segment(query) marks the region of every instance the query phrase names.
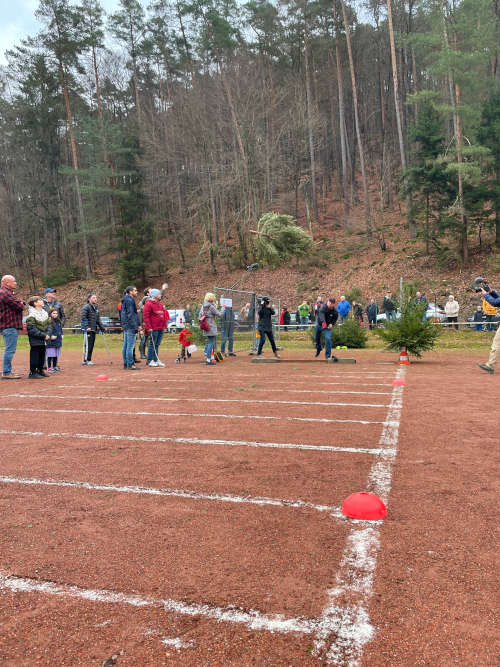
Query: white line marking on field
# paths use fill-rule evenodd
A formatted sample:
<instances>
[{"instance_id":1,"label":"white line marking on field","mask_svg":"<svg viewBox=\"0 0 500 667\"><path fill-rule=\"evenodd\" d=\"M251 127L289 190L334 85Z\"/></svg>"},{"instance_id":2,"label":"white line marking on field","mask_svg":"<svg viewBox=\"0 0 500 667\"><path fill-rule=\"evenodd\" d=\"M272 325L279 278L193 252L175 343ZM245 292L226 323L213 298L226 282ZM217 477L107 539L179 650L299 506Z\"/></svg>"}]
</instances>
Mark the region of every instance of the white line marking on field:
<instances>
[{"instance_id":1,"label":"white line marking on field","mask_svg":"<svg viewBox=\"0 0 500 667\"><path fill-rule=\"evenodd\" d=\"M317 387L321 387L353 385L357 385L357 381L347 382L316 382L317 378L313 376L314 377L306 378L300 380L294 379L294 385L305 384L310 387L312 382ZM287 392L300 391L302 390L289 389L290 381L281 381L268 378L266 381L266 391L276 390L274 386L279 384L279 391ZM173 383L182 384L192 384L193 378L173 378L169 377L160 385L169 386ZM83 389L95 389L96 385L74 384L53 385L58 388ZM385 387L390 388L392 384L385 382L367 382L363 381L363 387ZM243 387L249 391L262 391L262 387L254 385ZM152 381L149 379L142 379L141 382L160 384L158 380ZM319 393L329 393L322 389L310 390ZM108 382L116 381L112 378L108 378Z\"/></svg>"},{"instance_id":2,"label":"white line marking on field","mask_svg":"<svg viewBox=\"0 0 500 667\"><path fill-rule=\"evenodd\" d=\"M195 617L203 617L217 621L242 624L252 630L287 633L312 634L318 630L320 625L318 619L294 618L287 618L280 614L267 614L254 610L245 611L232 606L221 607L204 604L188 603L171 599L152 598L135 594L120 593L108 590L92 589L84 589L76 586L7 575L0 573L0 589L18 593L41 593L60 597L81 599L87 601L114 604L124 604L136 607L143 607L162 608L166 612Z\"/></svg>"},{"instance_id":3,"label":"white line marking on field","mask_svg":"<svg viewBox=\"0 0 500 667\"><path fill-rule=\"evenodd\" d=\"M283 443L210 439L187 438L173 437L97 434L73 433L41 432L14 430L0 430L0 435L13 435L50 438L109 440L116 441L174 443L198 445L211 445L236 446L262 448L294 449L310 451L325 451L332 452L379 455L384 454L388 456L395 456L396 449L342 447L326 445L315 445L296 443Z\"/></svg>"},{"instance_id":4,"label":"white line marking on field","mask_svg":"<svg viewBox=\"0 0 500 667\"><path fill-rule=\"evenodd\" d=\"M250 404L310 405L311 406L340 407L365 407L378 408L389 407L389 404L382 403L380 404L358 403L330 402L290 401L284 400L248 399L240 399L202 398L190 396L191 401L199 403L227 403ZM142 401L185 402L186 397L127 397L111 396L81 395L65 396L45 394L7 394L6 397L19 398L54 399L69 400L103 400L126 401Z\"/></svg>"},{"instance_id":5,"label":"white line marking on field","mask_svg":"<svg viewBox=\"0 0 500 667\"><path fill-rule=\"evenodd\" d=\"M378 421L347 419L313 418L305 417L278 416L258 415L245 415L218 413L188 413L166 412L128 411L103 411L60 409L51 408L49 412L53 413L107 415L146 416L164 416L183 417L212 418L250 420L294 421L318 423L354 423L366 425L371 424L384 424L384 421ZM21 413L22 412L35 413L40 412L47 413L47 408L24 408L14 407L10 408L2 407L0 411Z\"/></svg>"},{"instance_id":6,"label":"white line marking on field","mask_svg":"<svg viewBox=\"0 0 500 667\"><path fill-rule=\"evenodd\" d=\"M239 496L231 494L210 494L178 489L163 489L144 487L139 486L100 484L78 481L67 481L51 479L23 478L0 476L0 483L30 486L42 486L81 489L92 491L98 491L131 494L174 497L192 500L203 500L225 502L236 504L249 504L253 505L310 510L329 514L336 519L345 520L339 508L325 505L320 505L300 500L290 500L265 497Z\"/></svg>"},{"instance_id":7,"label":"white line marking on field","mask_svg":"<svg viewBox=\"0 0 500 667\"><path fill-rule=\"evenodd\" d=\"M372 592L373 582L380 543L380 529L379 525L369 526L353 525L346 543L334 587L328 591L328 603L321 616L324 622L324 628L318 633L315 643L315 652L323 651L333 633L337 636L327 649L327 659L330 664L355 666L360 664L364 646L375 636L367 608ZM387 457L381 453L373 463L368 476L368 489L377 495L387 504L391 487L392 467L395 457ZM397 451L399 428L401 416L403 387L394 387L391 402L379 442L382 447L392 447ZM404 369L400 368L396 374L396 378L404 378ZM350 606L345 607L341 604L349 599Z\"/></svg>"},{"instance_id":8,"label":"white line marking on field","mask_svg":"<svg viewBox=\"0 0 500 667\"><path fill-rule=\"evenodd\" d=\"M180 650L184 648L191 648L195 646L195 642L187 642L183 641L179 638L164 638L160 641L164 644L169 647L175 648L176 650Z\"/></svg>"}]
</instances>

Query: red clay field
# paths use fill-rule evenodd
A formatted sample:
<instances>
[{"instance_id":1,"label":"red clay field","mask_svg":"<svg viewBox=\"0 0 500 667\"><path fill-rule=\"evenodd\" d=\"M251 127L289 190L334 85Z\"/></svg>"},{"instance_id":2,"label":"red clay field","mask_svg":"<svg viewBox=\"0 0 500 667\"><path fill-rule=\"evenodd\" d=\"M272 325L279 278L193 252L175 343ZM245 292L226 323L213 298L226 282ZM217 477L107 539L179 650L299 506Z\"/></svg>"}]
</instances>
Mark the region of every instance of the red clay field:
<instances>
[{"instance_id":1,"label":"red clay field","mask_svg":"<svg viewBox=\"0 0 500 667\"><path fill-rule=\"evenodd\" d=\"M284 352L284 364L253 364L246 353L210 368L195 360L176 366L173 351L165 353L166 368L144 368L139 372L124 372L120 365L81 367L77 353L63 353L64 371L44 380L1 381L0 474L0 662L7 665L366 665L498 665L498 537L500 376L481 373L473 356L452 352L434 353L409 366L398 366L390 354L357 350L356 365L299 362L311 352ZM342 516L341 505L347 496L358 491L373 491L388 505L388 517L382 521L355 521ZM404 379L406 386L393 386L394 379ZM105 371L108 381L95 381Z\"/></svg>"}]
</instances>

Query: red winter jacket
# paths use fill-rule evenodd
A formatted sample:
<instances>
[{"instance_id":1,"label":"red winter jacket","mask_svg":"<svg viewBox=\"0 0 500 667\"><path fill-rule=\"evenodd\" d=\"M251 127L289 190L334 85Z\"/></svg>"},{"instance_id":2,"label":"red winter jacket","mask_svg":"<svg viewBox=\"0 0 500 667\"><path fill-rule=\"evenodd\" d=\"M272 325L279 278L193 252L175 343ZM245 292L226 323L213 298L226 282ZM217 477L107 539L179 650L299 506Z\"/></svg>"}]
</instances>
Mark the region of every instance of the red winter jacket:
<instances>
[{"instance_id":1,"label":"red winter jacket","mask_svg":"<svg viewBox=\"0 0 500 667\"><path fill-rule=\"evenodd\" d=\"M147 332L153 330L164 330L170 318L168 312L164 307L162 303L152 299L148 299L144 305L143 316L144 327Z\"/></svg>"},{"instance_id":2,"label":"red winter jacket","mask_svg":"<svg viewBox=\"0 0 500 667\"><path fill-rule=\"evenodd\" d=\"M192 344L192 335L193 335L191 331L187 331L184 329L180 332L178 340L181 344L183 347L187 347Z\"/></svg>"}]
</instances>

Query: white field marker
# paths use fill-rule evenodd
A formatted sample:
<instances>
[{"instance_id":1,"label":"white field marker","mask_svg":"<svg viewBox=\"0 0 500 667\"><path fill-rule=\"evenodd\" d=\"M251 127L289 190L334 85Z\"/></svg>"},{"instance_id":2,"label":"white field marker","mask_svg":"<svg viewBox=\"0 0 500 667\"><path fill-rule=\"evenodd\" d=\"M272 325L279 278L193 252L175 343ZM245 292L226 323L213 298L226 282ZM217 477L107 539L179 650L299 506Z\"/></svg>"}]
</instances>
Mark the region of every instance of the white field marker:
<instances>
[{"instance_id":1,"label":"white field marker","mask_svg":"<svg viewBox=\"0 0 500 667\"><path fill-rule=\"evenodd\" d=\"M85 410L59 409L50 408L51 413L73 414L114 415L139 416L163 416L209 418L252 420L293 421L319 423L339 423L374 424L384 424L384 421L373 421L367 420L345 419L315 418L303 417L256 415L245 415L218 413L188 413L166 412L128 411L107 411ZM13 412L17 413L24 412L30 413L47 412L47 408L25 408L13 407L11 408L1 407L0 412Z\"/></svg>"},{"instance_id":2,"label":"white field marker","mask_svg":"<svg viewBox=\"0 0 500 667\"><path fill-rule=\"evenodd\" d=\"M327 660L329 664L353 667L360 664L364 647L374 636L374 629L371 623L368 611L368 604L371 597L380 541L380 525L361 526L354 524L348 536L334 585L328 592L328 602L321 616L325 625L317 635L314 646L317 653L326 649ZM387 504L391 487L392 469L395 456L388 457L381 453L373 463L368 476L368 490L376 494ZM392 399L379 442L381 447L392 447L397 451L399 428L401 416L403 387L394 387ZM405 371L401 367L396 374L396 379L404 378ZM350 607L343 606L344 600L349 600ZM332 633L336 635L334 641L329 644Z\"/></svg>"},{"instance_id":3,"label":"white field marker","mask_svg":"<svg viewBox=\"0 0 500 667\"><path fill-rule=\"evenodd\" d=\"M221 607L204 604L188 603L171 599L152 598L135 594L120 593L108 590L96 589L86 589L75 586L9 575L0 572L0 590L18 593L39 593L66 598L74 598L92 602L127 605L142 608L146 607L163 609L165 612L194 617L202 617L220 622L226 622L244 625L251 630L286 633L297 633L309 635L318 631L320 627L320 619L294 618L287 618L280 614L267 614L254 610L244 611L233 606Z\"/></svg>"},{"instance_id":4,"label":"white field marker","mask_svg":"<svg viewBox=\"0 0 500 667\"><path fill-rule=\"evenodd\" d=\"M320 505L300 500L277 499L266 497L238 496L230 494L202 493L187 490L152 488L137 486L100 484L78 481L67 481L51 479L23 478L0 476L0 483L30 486L40 486L79 489L95 491L154 496L173 497L192 500L201 500L241 504L309 510L330 514L334 519L345 520L339 507Z\"/></svg>"},{"instance_id":5,"label":"white field marker","mask_svg":"<svg viewBox=\"0 0 500 667\"><path fill-rule=\"evenodd\" d=\"M369 454L377 456L381 455L394 456L397 450L393 449L344 447L328 445L321 445L294 443L286 443L209 439L170 437L102 434L45 432L14 430L0 430L0 435L71 439L104 440L131 442L162 443L173 443L208 446L214 445L250 447L258 448L293 449L309 451L320 451L359 454Z\"/></svg>"},{"instance_id":6,"label":"white field marker","mask_svg":"<svg viewBox=\"0 0 500 667\"><path fill-rule=\"evenodd\" d=\"M328 402L290 401L285 400L245 399L200 398L191 396L189 397L193 402L204 403L227 403L250 404L269 404L292 405L320 406L327 407L361 407L380 408L389 407L389 404L383 403L378 404L362 403ZM94 400L125 401L159 401L172 403L177 402L185 402L185 397L131 397L109 396L85 395L74 395L69 398L77 400ZM7 394L6 397L19 398L53 399L68 400L68 396L44 394L39 395L35 394Z\"/></svg>"},{"instance_id":7,"label":"white field marker","mask_svg":"<svg viewBox=\"0 0 500 667\"><path fill-rule=\"evenodd\" d=\"M307 391L313 393L320 393L325 394L332 393L323 389L311 390L289 389L289 382L282 382L270 379L266 384L266 390L275 391L276 389L275 385L286 385L285 387L279 386L279 392L296 392ZM321 387L355 385L358 383L354 382L314 382L315 386ZM95 385L89 385L81 384L75 385L63 384L61 385L54 385L58 388L81 389L95 389ZM170 378L164 383L167 387L173 383L181 384L192 383L191 379L187 380L179 378ZM363 382L363 387L381 387L392 388L391 383ZM296 382L294 380L294 385L305 384L309 387L313 378ZM245 391L261 391L261 388L256 386L248 386L244 387ZM109 378L107 382L113 382L113 378ZM148 383L152 384L151 380L147 380ZM356 393L368 393L366 392L353 392ZM391 392L383 392L389 395ZM350 393L348 392L339 392L342 393ZM140 380L145 382L146 380Z\"/></svg>"}]
</instances>

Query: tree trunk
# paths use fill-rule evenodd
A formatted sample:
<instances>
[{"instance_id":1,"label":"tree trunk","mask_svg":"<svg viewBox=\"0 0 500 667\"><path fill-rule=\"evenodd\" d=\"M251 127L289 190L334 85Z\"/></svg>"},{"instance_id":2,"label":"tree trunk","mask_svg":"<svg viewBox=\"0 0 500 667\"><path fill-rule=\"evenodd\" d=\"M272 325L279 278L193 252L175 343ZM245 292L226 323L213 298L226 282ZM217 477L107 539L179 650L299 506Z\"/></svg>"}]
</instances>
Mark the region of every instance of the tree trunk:
<instances>
[{"instance_id":1,"label":"tree trunk","mask_svg":"<svg viewBox=\"0 0 500 667\"><path fill-rule=\"evenodd\" d=\"M67 116L67 126L70 139L73 167L75 171L74 178L76 190L77 201L80 224L80 230L82 237L82 242L84 257L86 276L88 280L92 274L90 263L86 225L86 221L84 211L78 174L78 164L76 144L73 131L72 116L68 93L62 61L59 59L58 66L60 79L65 105Z\"/></svg>"},{"instance_id":2,"label":"tree trunk","mask_svg":"<svg viewBox=\"0 0 500 667\"><path fill-rule=\"evenodd\" d=\"M372 230L372 222L370 202L365 164L364 153L359 122L358 103L356 82L349 30L346 13L345 4L344 0L341 0L341 4L343 16L347 45L349 60L353 98L355 123L359 155L365 206L365 214L366 232L369 239L373 237Z\"/></svg>"},{"instance_id":3,"label":"tree trunk","mask_svg":"<svg viewBox=\"0 0 500 667\"><path fill-rule=\"evenodd\" d=\"M401 163L404 174L405 188L406 192L405 196L406 202L408 223L410 238L414 239L416 235L415 231L415 227L413 219L413 206L410 194L408 188L408 182L406 174L407 164L402 128L401 110L400 106L399 95L398 75L396 58L395 45L392 17L392 11L391 0L387 0L388 22L391 55L393 79L394 95L396 118L399 144Z\"/></svg>"},{"instance_id":4,"label":"tree trunk","mask_svg":"<svg viewBox=\"0 0 500 667\"><path fill-rule=\"evenodd\" d=\"M350 230L350 205L348 188L347 163L347 154L345 130L345 111L343 85L339 43L338 24L338 16L335 0L333 3L333 12L335 36L336 62L336 67L339 107L339 123L341 147L342 175L343 202L344 204L344 230L347 234Z\"/></svg>"},{"instance_id":5,"label":"tree trunk","mask_svg":"<svg viewBox=\"0 0 500 667\"><path fill-rule=\"evenodd\" d=\"M310 81L309 60L309 45L307 19L304 16L304 59L305 69L306 91L307 122L308 128L308 136L311 171L311 194L313 214L317 222L319 217L318 212L316 184L316 166L314 145L313 128L312 97Z\"/></svg>"}]
</instances>

